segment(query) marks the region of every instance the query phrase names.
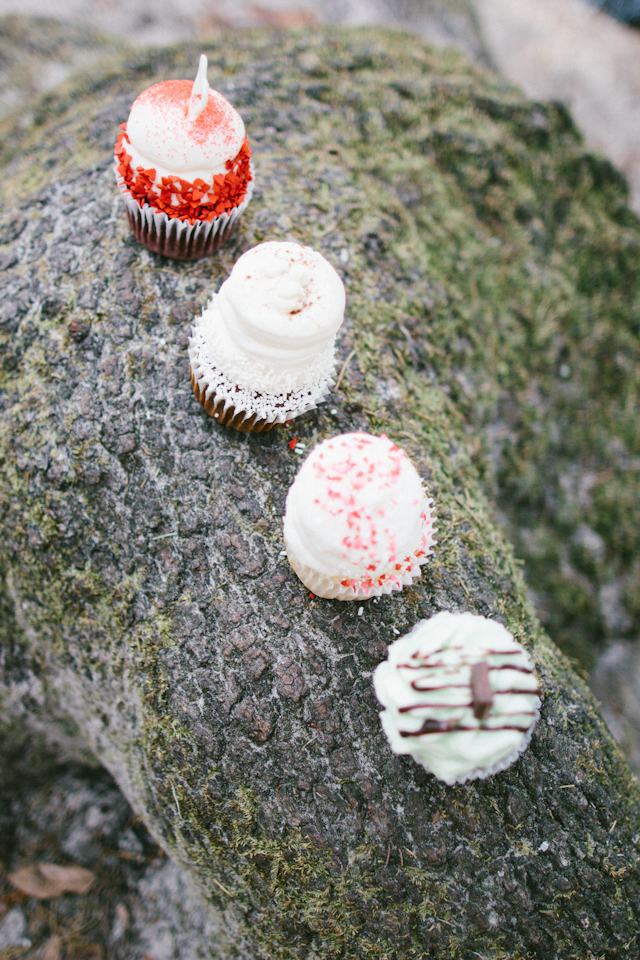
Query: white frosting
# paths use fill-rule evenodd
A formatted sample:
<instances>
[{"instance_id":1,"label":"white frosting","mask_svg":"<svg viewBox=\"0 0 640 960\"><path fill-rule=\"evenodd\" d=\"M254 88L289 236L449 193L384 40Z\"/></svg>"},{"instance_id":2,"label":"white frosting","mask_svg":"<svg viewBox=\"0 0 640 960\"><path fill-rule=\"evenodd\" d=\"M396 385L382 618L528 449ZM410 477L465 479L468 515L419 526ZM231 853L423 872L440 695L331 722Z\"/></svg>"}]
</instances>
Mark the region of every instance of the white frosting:
<instances>
[{"instance_id":1,"label":"white frosting","mask_svg":"<svg viewBox=\"0 0 640 960\"><path fill-rule=\"evenodd\" d=\"M299 561L291 545L285 537L285 544L290 564L304 585L315 595L323 598L350 601L368 599L385 595L401 590L421 575L421 565L426 562L436 541L433 536L433 519L428 511L432 501L426 501L426 511L422 515L422 535L421 548L397 569L374 580L367 576L357 579L338 576L331 577L317 572Z\"/></svg>"},{"instance_id":2,"label":"white frosting","mask_svg":"<svg viewBox=\"0 0 640 960\"><path fill-rule=\"evenodd\" d=\"M140 166L145 169L155 169L155 176L153 182L157 187L161 186L163 178L183 174L173 169L166 168L152 161L141 153L129 142L125 138L125 149L131 157L130 165L133 172ZM226 175L226 162L222 162L208 169L193 169L184 174L185 179L193 183L198 178L203 180L209 188L213 186L215 175Z\"/></svg>"},{"instance_id":3,"label":"white frosting","mask_svg":"<svg viewBox=\"0 0 640 960\"><path fill-rule=\"evenodd\" d=\"M501 624L477 615L442 612L425 621L420 621L413 630L390 645L387 659L376 668L373 679L376 695L385 708L380 714L382 725L393 751L398 754L409 754L426 769L448 784L490 775L509 766L526 747L539 714L538 684L529 656ZM478 719L474 712L474 696L471 686L472 665L486 660L493 701L484 719Z\"/></svg>"},{"instance_id":4,"label":"white frosting","mask_svg":"<svg viewBox=\"0 0 640 960\"><path fill-rule=\"evenodd\" d=\"M376 581L385 576L402 575L415 564L426 560L427 548L423 558L416 561L416 554L423 544L423 517L430 519L430 511L418 473L406 455L385 436L375 437L362 432L335 437L318 445L304 462L288 494L284 522L284 535L288 550L297 563L330 578Z\"/></svg>"},{"instance_id":5,"label":"white frosting","mask_svg":"<svg viewBox=\"0 0 640 960\"><path fill-rule=\"evenodd\" d=\"M226 173L226 161L236 158L245 138L245 129L241 117L222 95L208 87L206 72L198 71L197 86L189 81L173 80L154 85L143 91L133 104L126 126L127 148L132 158L131 165L134 170L139 166L156 169L156 184L164 176L177 175L193 181L199 178L212 185L214 175Z\"/></svg>"},{"instance_id":6,"label":"white frosting","mask_svg":"<svg viewBox=\"0 0 640 960\"><path fill-rule=\"evenodd\" d=\"M300 390L332 375L335 367L335 335L343 320L345 301L344 285L333 268L317 251L289 242L267 242L252 248L237 261L229 277L198 320L194 329L206 342L206 357L231 381L246 389L272 395Z\"/></svg>"}]
</instances>

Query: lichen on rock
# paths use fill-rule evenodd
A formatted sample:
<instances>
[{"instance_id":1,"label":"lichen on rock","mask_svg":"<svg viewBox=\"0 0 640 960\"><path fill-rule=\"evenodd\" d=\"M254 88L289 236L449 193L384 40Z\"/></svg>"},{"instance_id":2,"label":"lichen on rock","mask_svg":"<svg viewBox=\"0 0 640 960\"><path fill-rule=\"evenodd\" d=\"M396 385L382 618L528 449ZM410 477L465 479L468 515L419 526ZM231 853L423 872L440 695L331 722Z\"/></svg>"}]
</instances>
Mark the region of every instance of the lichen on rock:
<instances>
[{"instance_id":1,"label":"lichen on rock","mask_svg":"<svg viewBox=\"0 0 640 960\"><path fill-rule=\"evenodd\" d=\"M51 94L36 110L33 129L13 130L4 148L0 329L2 333L2 562L29 663L168 852L191 869L218 923L211 956L252 958L425 957L623 957L636 941L638 925L637 836L638 791L585 686L539 627L518 564L494 519L483 429L512 450L496 454L502 491L564 489L551 460L575 456L553 433L553 423L584 425L574 444L602 436L594 463L608 451L603 424L587 415L602 395L607 425L631 440L634 380L615 381L618 348L625 363L637 349L631 316L639 225L625 207L624 187L609 166L584 155L563 109L527 103L491 75L475 72L456 54L428 49L418 40L380 30L238 35L207 47L212 85L229 96L244 118L254 150L258 188L236 238L213 258L185 265L151 255L129 236L110 168L114 136L137 91L155 81L190 74L197 52L188 47L129 55L94 77ZM346 367L340 387L323 407L268 435L242 436L216 425L201 409L188 384L188 326L243 251L265 239L290 239L318 248L344 276L349 306L338 349ZM488 780L447 788L407 758L391 755L379 724L370 675L392 639L440 609L469 610L502 621L535 659L543 688L542 716L529 749L512 768ZM386 433L412 457L436 503L439 544L421 579L398 595L356 605L311 598L284 561L281 516L302 446L356 428ZM629 509L634 495L617 466L598 483L621 482ZM550 496L548 527L571 522ZM625 522L615 514L606 548L614 552ZM545 479L530 465L538 459L549 465Z\"/></svg>"}]
</instances>

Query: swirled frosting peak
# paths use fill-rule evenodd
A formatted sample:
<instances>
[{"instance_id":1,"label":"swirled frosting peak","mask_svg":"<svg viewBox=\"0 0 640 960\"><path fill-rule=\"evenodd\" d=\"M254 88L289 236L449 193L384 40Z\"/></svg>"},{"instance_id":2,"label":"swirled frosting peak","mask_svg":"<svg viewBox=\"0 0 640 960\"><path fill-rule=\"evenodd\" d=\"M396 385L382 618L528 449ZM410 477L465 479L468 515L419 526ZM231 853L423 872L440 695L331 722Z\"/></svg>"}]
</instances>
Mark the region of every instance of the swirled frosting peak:
<instances>
[{"instance_id":1,"label":"swirled frosting peak","mask_svg":"<svg viewBox=\"0 0 640 960\"><path fill-rule=\"evenodd\" d=\"M380 714L382 725L393 751L398 754L408 754L429 771L448 784L491 775L509 766L526 747L539 714L538 684L533 665L525 651L501 623L468 613L440 612L428 620L420 621L412 631L390 645L387 659L376 668L373 679L376 695L385 708Z\"/></svg>"},{"instance_id":2,"label":"swirled frosting peak","mask_svg":"<svg viewBox=\"0 0 640 960\"><path fill-rule=\"evenodd\" d=\"M416 554L423 542L423 517L429 512L420 476L407 456L385 435L377 437L362 432L334 437L318 445L304 462L288 494L284 524L284 536L290 558L325 577L374 582L387 575L393 575L416 563Z\"/></svg>"}]
</instances>

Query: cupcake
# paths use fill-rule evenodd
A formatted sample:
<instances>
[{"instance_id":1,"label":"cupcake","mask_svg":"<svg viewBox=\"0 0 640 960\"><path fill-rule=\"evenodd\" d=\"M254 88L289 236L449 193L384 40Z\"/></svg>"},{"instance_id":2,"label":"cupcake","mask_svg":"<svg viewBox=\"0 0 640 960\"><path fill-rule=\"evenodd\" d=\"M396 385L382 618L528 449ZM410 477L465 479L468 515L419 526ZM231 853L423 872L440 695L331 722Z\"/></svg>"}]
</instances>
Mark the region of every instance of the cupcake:
<instances>
[{"instance_id":1,"label":"cupcake","mask_svg":"<svg viewBox=\"0 0 640 960\"><path fill-rule=\"evenodd\" d=\"M387 660L376 668L373 679L376 696L385 709L379 715L393 753L409 755L437 778L450 785L471 779L485 778L510 766L526 748L539 715L539 689L532 662L525 651L500 623L469 613L442 612L425 621L420 621L411 632L391 644Z\"/></svg>"},{"instance_id":2,"label":"cupcake","mask_svg":"<svg viewBox=\"0 0 640 960\"><path fill-rule=\"evenodd\" d=\"M333 267L315 250L290 242L265 242L249 250L236 262L230 275L194 324L189 350L192 385L196 396L207 412L219 422L244 432L260 432L284 423L313 408L324 399L333 383L335 368L335 337L344 317L345 295L343 284Z\"/></svg>"},{"instance_id":3,"label":"cupcake","mask_svg":"<svg viewBox=\"0 0 640 960\"><path fill-rule=\"evenodd\" d=\"M332 438L318 445L303 463L287 496L284 524L284 538L289 562L298 576L315 596L345 600L358 600L398 591L418 577L434 545L431 501L426 498L420 477L408 457L386 436L375 437L364 433L351 433Z\"/></svg>"},{"instance_id":4,"label":"cupcake","mask_svg":"<svg viewBox=\"0 0 640 960\"><path fill-rule=\"evenodd\" d=\"M207 79L207 57L202 55L195 81L171 80L154 85L143 91L134 102L126 124L122 124L115 148L116 177L125 205L130 226L136 238L151 250L180 260L193 260L214 252L232 235L250 199L254 185L250 150L241 117L222 95L210 89Z\"/></svg>"}]
</instances>

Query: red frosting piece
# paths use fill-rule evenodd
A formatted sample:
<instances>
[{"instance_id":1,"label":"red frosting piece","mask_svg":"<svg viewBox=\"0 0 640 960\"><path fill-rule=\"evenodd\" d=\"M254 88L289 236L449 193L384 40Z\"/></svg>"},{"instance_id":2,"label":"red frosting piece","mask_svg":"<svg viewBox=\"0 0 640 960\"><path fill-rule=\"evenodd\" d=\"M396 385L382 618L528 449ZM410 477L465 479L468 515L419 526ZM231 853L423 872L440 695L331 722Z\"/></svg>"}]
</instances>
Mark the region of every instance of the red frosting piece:
<instances>
[{"instance_id":1,"label":"red frosting piece","mask_svg":"<svg viewBox=\"0 0 640 960\"><path fill-rule=\"evenodd\" d=\"M193 182L174 176L162 177L159 195L155 184L156 170L152 168L145 170L141 165L134 171L131 166L131 157L127 152L126 124L122 124L115 147L115 154L118 161L117 171L123 178L129 191L142 208L146 202L154 209L165 213L170 217L187 221L191 224L201 221L210 221L240 205L244 199L251 177L250 164L251 151L246 138L236 158L226 162L227 174L216 175L211 189L200 177ZM208 106L202 114L208 113Z\"/></svg>"}]
</instances>

